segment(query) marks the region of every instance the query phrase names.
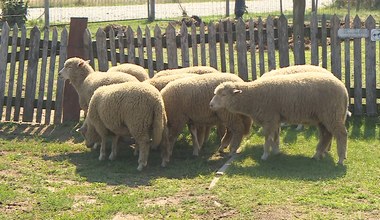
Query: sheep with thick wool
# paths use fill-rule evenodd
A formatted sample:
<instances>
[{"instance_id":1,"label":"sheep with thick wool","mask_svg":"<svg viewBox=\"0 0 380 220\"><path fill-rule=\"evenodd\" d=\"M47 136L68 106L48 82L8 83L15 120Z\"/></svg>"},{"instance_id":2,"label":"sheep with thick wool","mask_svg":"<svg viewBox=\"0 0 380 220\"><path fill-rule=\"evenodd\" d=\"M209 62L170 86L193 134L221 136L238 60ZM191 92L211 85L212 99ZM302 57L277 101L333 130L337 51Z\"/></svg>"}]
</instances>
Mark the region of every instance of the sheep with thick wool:
<instances>
[{"instance_id":1,"label":"sheep with thick wool","mask_svg":"<svg viewBox=\"0 0 380 220\"><path fill-rule=\"evenodd\" d=\"M141 171L147 164L150 147L154 148L158 146L163 138L167 137L166 132L167 118L166 120L165 108L161 94L156 88L146 83L136 82L125 83L110 85L99 88L95 91L89 104L88 114L86 118L83 126L79 129L83 134L86 140L86 145L91 146L101 140L100 156L98 160L104 160L106 156L106 138L112 135L112 152L109 157L110 161L116 158L117 152L117 143L120 136L133 136L139 149L138 170ZM162 166L166 166L166 164L169 160L169 155L167 150L161 147L162 157Z\"/></svg>"},{"instance_id":2,"label":"sheep with thick wool","mask_svg":"<svg viewBox=\"0 0 380 220\"><path fill-rule=\"evenodd\" d=\"M279 135L281 122L317 125L319 130L319 141L314 158L318 159L324 156L325 151L334 135L337 141L337 147L339 159L339 164L343 164L344 159L346 158L347 138L347 131L345 126L345 122L348 111L348 94L344 85L340 80L330 74L322 74L319 72L308 72L265 78L251 82L231 82L223 83L215 89L215 94L210 103L210 108L214 110L225 109L232 113L237 113L246 115L251 117L253 121L263 127L263 133L265 137L264 152L261 158L266 161L270 153L270 147L274 153L279 153Z\"/></svg>"},{"instance_id":3,"label":"sheep with thick wool","mask_svg":"<svg viewBox=\"0 0 380 220\"><path fill-rule=\"evenodd\" d=\"M211 130L211 126L207 126L197 125L190 122L189 121L188 126L189 130L191 134L193 146L193 153L194 157L199 155L199 151L202 147L203 144L205 140L207 140ZM154 77L147 80L145 82L149 83L154 86L159 90L161 91L167 84L178 79L199 76L198 74L190 73L182 73L180 74L172 74L159 77ZM218 125L218 132L223 134L218 134L221 138L224 134L225 129L223 125Z\"/></svg>"},{"instance_id":4,"label":"sheep with thick wool","mask_svg":"<svg viewBox=\"0 0 380 220\"><path fill-rule=\"evenodd\" d=\"M229 81L236 82L243 82L243 80L234 74L224 73L211 73L194 77L175 80L162 89L161 92L165 105L168 122L168 135L167 143L164 143L171 153L176 140L186 123L191 123L203 126L212 126L222 124L227 127L227 131L223 138L219 150L222 151L225 147L230 146L230 155L236 152L244 135L248 134L251 127L252 121L249 117L239 114L233 114L225 110L212 111L209 107L209 102L213 96L213 91L220 83Z\"/></svg>"},{"instance_id":5,"label":"sheep with thick wool","mask_svg":"<svg viewBox=\"0 0 380 220\"><path fill-rule=\"evenodd\" d=\"M128 82L139 82L134 76L120 72L99 72L95 71L89 64L89 62L77 57L73 57L66 60L63 68L59 72L59 76L66 80L67 78L77 92L79 97L79 102L81 109L85 111L85 115L86 114L90 100L95 90L101 86L114 84Z\"/></svg>"},{"instance_id":6,"label":"sheep with thick wool","mask_svg":"<svg viewBox=\"0 0 380 220\"><path fill-rule=\"evenodd\" d=\"M172 69L162 70L156 73L153 77L154 78L170 75L176 74L189 73L197 74L202 75L200 74L216 73L220 73L219 71L212 67L208 66L193 66L191 67L187 67L176 69Z\"/></svg>"},{"instance_id":7,"label":"sheep with thick wool","mask_svg":"<svg viewBox=\"0 0 380 220\"><path fill-rule=\"evenodd\" d=\"M324 68L319 66L304 64L306 65L297 65L285 67L269 71L269 72L263 74L260 78L266 77L270 77L284 75L299 73L308 72L316 72L323 73L332 74L331 72Z\"/></svg>"},{"instance_id":8,"label":"sheep with thick wool","mask_svg":"<svg viewBox=\"0 0 380 220\"><path fill-rule=\"evenodd\" d=\"M138 65L130 63L125 63L109 68L107 72L123 72L131 75L137 78L141 82L146 80L149 79L149 76L146 70L142 67Z\"/></svg>"}]
</instances>

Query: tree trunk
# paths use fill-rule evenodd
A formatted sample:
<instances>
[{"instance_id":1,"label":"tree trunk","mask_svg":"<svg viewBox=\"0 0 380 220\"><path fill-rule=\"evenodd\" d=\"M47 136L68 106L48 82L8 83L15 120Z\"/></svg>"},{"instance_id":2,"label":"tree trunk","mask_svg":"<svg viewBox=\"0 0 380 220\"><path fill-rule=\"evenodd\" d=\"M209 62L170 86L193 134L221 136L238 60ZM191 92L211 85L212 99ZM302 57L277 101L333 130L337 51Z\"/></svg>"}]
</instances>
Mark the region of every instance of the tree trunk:
<instances>
[{"instance_id":1,"label":"tree trunk","mask_svg":"<svg viewBox=\"0 0 380 220\"><path fill-rule=\"evenodd\" d=\"M304 35L304 28L305 10L306 4L305 0L293 0L293 35L294 51L295 64L305 64L305 47L304 42L305 44Z\"/></svg>"}]
</instances>

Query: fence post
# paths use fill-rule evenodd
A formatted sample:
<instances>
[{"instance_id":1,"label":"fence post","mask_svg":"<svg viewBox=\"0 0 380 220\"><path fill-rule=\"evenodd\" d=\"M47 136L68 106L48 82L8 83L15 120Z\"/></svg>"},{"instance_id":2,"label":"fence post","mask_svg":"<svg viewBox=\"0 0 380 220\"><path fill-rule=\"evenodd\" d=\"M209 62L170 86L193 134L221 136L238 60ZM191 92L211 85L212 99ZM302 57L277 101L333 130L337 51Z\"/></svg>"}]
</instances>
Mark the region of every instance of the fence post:
<instances>
[{"instance_id":1,"label":"fence post","mask_svg":"<svg viewBox=\"0 0 380 220\"><path fill-rule=\"evenodd\" d=\"M89 58L84 56L86 56L84 46L84 33L87 27L88 18L80 17L72 17L70 20L70 27L68 43L67 52L67 58L75 57L79 57L85 59ZM64 91L63 104L63 122L74 121L79 121L80 117L80 110L78 94L70 83L65 83Z\"/></svg>"}]
</instances>

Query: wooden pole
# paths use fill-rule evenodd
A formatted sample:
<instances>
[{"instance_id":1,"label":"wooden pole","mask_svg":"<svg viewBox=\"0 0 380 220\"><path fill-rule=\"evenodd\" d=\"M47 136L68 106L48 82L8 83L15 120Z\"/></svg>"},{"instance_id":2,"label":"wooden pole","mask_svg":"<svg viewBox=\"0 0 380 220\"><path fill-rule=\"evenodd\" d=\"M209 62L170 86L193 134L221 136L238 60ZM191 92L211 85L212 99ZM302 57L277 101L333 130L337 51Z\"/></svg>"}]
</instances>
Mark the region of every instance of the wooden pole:
<instances>
[{"instance_id":1,"label":"wooden pole","mask_svg":"<svg viewBox=\"0 0 380 220\"><path fill-rule=\"evenodd\" d=\"M50 8L49 4L49 0L45 0L44 3L44 7L45 23L45 28L49 28L50 24L49 17L49 6Z\"/></svg>"},{"instance_id":2,"label":"wooden pole","mask_svg":"<svg viewBox=\"0 0 380 220\"><path fill-rule=\"evenodd\" d=\"M89 59L86 56L84 46L84 39L83 39L85 31L87 27L88 18L78 17L72 17L70 20L70 27L68 43L67 52L67 58L75 57L79 57L83 59ZM66 80L64 89L63 106L63 122L73 121L77 122L80 118L80 110L78 94L71 84Z\"/></svg>"}]
</instances>

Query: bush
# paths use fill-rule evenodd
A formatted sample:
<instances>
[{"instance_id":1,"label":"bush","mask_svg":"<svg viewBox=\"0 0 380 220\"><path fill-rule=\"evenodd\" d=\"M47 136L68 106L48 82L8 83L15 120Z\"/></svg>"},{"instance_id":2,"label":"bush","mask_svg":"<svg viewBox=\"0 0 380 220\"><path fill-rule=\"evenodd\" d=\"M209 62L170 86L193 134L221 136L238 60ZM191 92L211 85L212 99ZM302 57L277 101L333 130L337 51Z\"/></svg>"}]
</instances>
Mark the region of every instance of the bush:
<instances>
[{"instance_id":1,"label":"bush","mask_svg":"<svg viewBox=\"0 0 380 220\"><path fill-rule=\"evenodd\" d=\"M16 22L19 26L24 24L27 19L26 16L27 15L28 1L18 0L1 0L1 4L2 14L1 21L3 22L7 21L10 26L13 26Z\"/></svg>"}]
</instances>

